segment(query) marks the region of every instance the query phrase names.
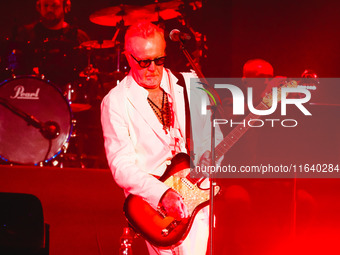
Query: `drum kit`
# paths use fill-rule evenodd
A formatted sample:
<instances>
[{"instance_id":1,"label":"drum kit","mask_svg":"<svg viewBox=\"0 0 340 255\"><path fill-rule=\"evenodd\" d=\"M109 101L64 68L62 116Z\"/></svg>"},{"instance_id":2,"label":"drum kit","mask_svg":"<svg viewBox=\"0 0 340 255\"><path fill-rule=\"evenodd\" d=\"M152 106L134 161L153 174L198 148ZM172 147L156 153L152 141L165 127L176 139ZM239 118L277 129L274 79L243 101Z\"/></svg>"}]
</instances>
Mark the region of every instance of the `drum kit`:
<instances>
[{"instance_id":1,"label":"drum kit","mask_svg":"<svg viewBox=\"0 0 340 255\"><path fill-rule=\"evenodd\" d=\"M12 44L0 59L1 77L3 81L0 85L0 164L45 165L67 166L66 160L80 161L84 158L82 146L84 142L79 141L80 137L77 115L82 115L100 104L101 100L105 94L122 80L128 71L128 66L122 54L122 44L119 40L119 35L124 33L126 27L142 20L146 20L154 22L161 22L177 18L183 21L184 11L189 6L192 11L202 7L202 1L187 1L177 0L156 2L143 6L127 5L123 4L109 7L96 11L89 16L89 20L93 23L102 26L108 26L117 28L111 40L92 40L83 42L72 50L77 52L76 56L83 55L86 63L82 65L76 63L72 68L76 78L70 77L64 85L56 81L45 73L35 74L30 65L27 69L27 59L33 56L25 56L22 45ZM39 62L45 69L39 67L40 71L46 69L50 55L41 49L34 49L34 57L40 57ZM87 167L84 163L80 162L80 167ZM77 149L72 152L72 147Z\"/></svg>"}]
</instances>

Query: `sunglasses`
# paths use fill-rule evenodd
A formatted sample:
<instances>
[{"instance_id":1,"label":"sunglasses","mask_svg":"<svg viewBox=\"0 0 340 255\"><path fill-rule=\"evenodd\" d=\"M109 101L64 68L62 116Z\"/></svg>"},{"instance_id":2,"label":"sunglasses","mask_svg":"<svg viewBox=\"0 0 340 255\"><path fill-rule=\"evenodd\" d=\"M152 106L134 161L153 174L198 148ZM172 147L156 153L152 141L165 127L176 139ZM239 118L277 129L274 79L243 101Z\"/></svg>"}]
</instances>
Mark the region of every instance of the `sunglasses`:
<instances>
[{"instance_id":1,"label":"sunglasses","mask_svg":"<svg viewBox=\"0 0 340 255\"><path fill-rule=\"evenodd\" d=\"M166 56L161 57L150 60L151 59L143 60L138 60L131 54L130 54L134 60L138 63L141 68L146 68L150 66L152 62L152 60L155 64L155 65L159 66L164 65L166 57Z\"/></svg>"}]
</instances>

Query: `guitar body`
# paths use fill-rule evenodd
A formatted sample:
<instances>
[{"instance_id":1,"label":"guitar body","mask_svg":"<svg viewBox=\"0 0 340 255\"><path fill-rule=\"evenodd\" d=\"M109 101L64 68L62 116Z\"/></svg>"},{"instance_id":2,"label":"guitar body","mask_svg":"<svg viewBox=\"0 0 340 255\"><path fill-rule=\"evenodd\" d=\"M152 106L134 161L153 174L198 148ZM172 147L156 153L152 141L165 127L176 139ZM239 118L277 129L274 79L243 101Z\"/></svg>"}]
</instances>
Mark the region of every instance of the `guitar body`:
<instances>
[{"instance_id":1,"label":"guitar body","mask_svg":"<svg viewBox=\"0 0 340 255\"><path fill-rule=\"evenodd\" d=\"M144 200L139 196L130 194L125 201L124 208L125 217L136 232L140 234L153 245L161 247L169 247L180 244L188 234L196 214L201 208L209 204L210 189L202 189L196 184L191 181L189 177L191 160L188 154L183 153L179 153L172 159L170 164L160 179L164 183L175 190L181 195L189 213L189 217L182 219L176 219L170 216L167 216L165 212L160 209L156 210L152 207ZM220 188L216 185L214 193L216 195L218 193Z\"/></svg>"}]
</instances>

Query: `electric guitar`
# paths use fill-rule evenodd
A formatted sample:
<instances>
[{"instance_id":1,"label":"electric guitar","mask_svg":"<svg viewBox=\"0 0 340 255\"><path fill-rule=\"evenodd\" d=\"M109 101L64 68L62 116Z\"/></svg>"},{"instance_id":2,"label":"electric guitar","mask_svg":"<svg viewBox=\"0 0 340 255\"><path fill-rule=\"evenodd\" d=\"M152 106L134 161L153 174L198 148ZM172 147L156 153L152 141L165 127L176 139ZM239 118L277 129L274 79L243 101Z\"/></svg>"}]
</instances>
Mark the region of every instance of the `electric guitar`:
<instances>
[{"instance_id":1,"label":"electric guitar","mask_svg":"<svg viewBox=\"0 0 340 255\"><path fill-rule=\"evenodd\" d=\"M190 177L191 166L193 166L190 156L184 153L179 153L172 159L165 172L159 180L163 182L181 195L189 213L189 218L176 219L170 216L161 208L154 209L140 196L130 194L125 201L123 210L127 220L134 230L152 244L156 246L165 248L180 244L186 237L191 227L195 216L200 209L209 204L210 189L201 189L199 179ZM249 127L239 123L215 148L215 160L219 159L245 134ZM272 93L266 95L256 109L261 110L265 110L270 108L272 103ZM251 112L245 119L246 123L251 119L255 119L259 117ZM294 80L282 86L285 87L297 87L297 84ZM218 194L220 190L220 186L215 186L214 195ZM278 88L277 99L281 98L281 88Z\"/></svg>"}]
</instances>

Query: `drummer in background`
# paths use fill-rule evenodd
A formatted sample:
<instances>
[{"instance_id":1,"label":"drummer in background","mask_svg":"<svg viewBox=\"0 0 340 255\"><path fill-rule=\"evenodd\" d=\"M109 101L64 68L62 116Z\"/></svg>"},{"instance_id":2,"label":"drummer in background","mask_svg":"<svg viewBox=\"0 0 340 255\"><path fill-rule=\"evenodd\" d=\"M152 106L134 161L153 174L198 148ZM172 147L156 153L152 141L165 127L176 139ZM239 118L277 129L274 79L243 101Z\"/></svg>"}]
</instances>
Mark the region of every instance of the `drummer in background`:
<instances>
[{"instance_id":1,"label":"drummer in background","mask_svg":"<svg viewBox=\"0 0 340 255\"><path fill-rule=\"evenodd\" d=\"M40 15L40 19L32 24L26 25L20 28L14 40L20 42L27 43L28 47L26 47L25 64L34 74L42 74L57 85L63 86L77 78L77 72L86 66L86 56L81 56L77 48L81 43L89 40L89 36L83 31L65 21L65 15L71 11L71 0L36 0L36 9Z\"/></svg>"}]
</instances>

